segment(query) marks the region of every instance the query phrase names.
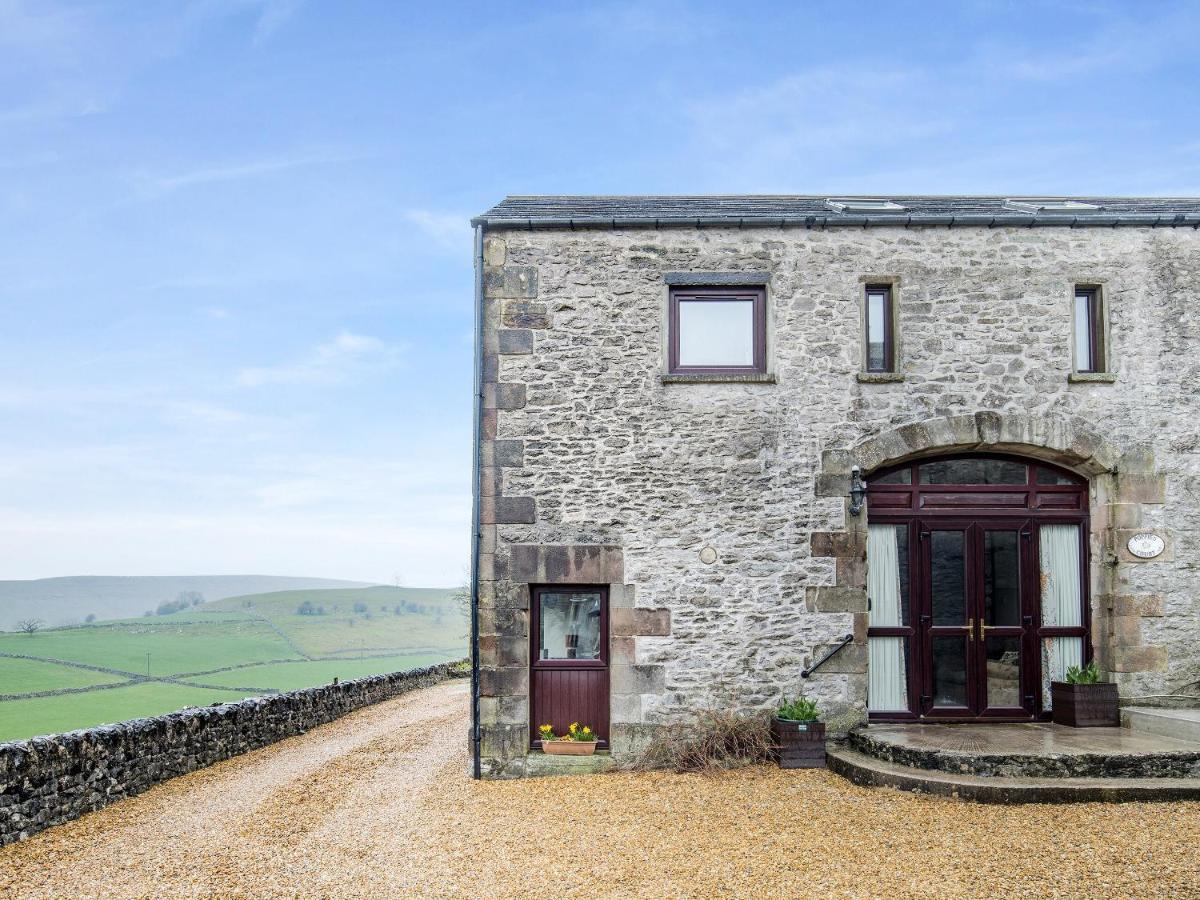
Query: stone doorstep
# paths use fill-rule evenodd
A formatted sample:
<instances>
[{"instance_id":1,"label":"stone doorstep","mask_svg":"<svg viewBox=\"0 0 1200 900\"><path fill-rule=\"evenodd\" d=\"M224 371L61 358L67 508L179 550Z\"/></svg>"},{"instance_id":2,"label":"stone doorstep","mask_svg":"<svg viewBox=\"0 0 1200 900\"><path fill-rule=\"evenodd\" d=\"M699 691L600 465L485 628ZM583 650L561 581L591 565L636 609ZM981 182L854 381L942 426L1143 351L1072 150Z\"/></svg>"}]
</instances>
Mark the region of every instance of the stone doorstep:
<instances>
[{"instance_id":1,"label":"stone doorstep","mask_svg":"<svg viewBox=\"0 0 1200 900\"><path fill-rule=\"evenodd\" d=\"M1032 778L1009 776L985 776L916 769L881 760L849 749L830 747L827 751L827 768L856 784L873 787L882 787L984 803L1005 803L1144 802L1160 801L1200 800L1200 778Z\"/></svg>"},{"instance_id":2,"label":"stone doorstep","mask_svg":"<svg viewBox=\"0 0 1200 900\"><path fill-rule=\"evenodd\" d=\"M858 754L920 773L940 773L991 778L1020 778L1040 780L1085 779L1157 779L1190 778L1200 785L1200 744L1153 734L1133 732L1126 728L1072 728L1047 723L963 725L921 724L899 726L875 725L849 733L847 748Z\"/></svg>"},{"instance_id":3,"label":"stone doorstep","mask_svg":"<svg viewBox=\"0 0 1200 900\"><path fill-rule=\"evenodd\" d=\"M530 777L569 775L598 774L615 770L617 765L609 750L597 750L592 756L549 755L539 751L532 751L525 756L525 776Z\"/></svg>"}]
</instances>

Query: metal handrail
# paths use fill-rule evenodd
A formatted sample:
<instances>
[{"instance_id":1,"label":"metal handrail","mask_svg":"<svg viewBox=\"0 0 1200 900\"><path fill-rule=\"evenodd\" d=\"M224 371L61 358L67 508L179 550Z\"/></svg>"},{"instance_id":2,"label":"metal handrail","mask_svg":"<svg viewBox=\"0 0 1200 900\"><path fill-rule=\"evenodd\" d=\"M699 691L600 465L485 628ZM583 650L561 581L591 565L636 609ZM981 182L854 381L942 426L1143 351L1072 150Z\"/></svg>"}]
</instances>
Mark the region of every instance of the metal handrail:
<instances>
[{"instance_id":1,"label":"metal handrail","mask_svg":"<svg viewBox=\"0 0 1200 900\"><path fill-rule=\"evenodd\" d=\"M829 651L819 660L810 667L802 670L801 674L801 678L806 679L810 676L830 659L848 645L854 641L854 634L848 634L834 647Z\"/></svg>"}]
</instances>

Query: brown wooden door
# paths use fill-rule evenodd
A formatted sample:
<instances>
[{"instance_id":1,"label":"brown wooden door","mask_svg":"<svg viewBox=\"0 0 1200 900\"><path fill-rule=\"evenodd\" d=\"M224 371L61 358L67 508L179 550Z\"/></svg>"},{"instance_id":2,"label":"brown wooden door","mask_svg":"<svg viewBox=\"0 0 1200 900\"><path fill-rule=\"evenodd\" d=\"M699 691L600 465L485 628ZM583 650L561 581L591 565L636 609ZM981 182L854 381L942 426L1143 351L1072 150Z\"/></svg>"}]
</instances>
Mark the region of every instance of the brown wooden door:
<instances>
[{"instance_id":1,"label":"brown wooden door","mask_svg":"<svg viewBox=\"0 0 1200 900\"><path fill-rule=\"evenodd\" d=\"M535 747L540 746L539 727L544 724L552 725L556 734L564 734L572 722L592 727L600 738L602 747L607 745L609 734L608 602L607 588L602 587L539 587L533 589L531 619L531 741Z\"/></svg>"}]
</instances>

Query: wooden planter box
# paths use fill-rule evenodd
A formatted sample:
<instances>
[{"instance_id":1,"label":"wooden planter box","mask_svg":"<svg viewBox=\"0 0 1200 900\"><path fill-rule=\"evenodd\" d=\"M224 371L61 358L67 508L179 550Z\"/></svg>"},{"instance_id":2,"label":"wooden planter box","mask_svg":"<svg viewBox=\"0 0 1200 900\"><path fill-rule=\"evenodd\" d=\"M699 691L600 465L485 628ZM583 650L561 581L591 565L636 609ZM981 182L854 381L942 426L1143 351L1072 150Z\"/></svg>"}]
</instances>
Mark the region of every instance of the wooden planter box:
<instances>
[{"instance_id":1,"label":"wooden planter box","mask_svg":"<svg viewBox=\"0 0 1200 900\"><path fill-rule=\"evenodd\" d=\"M582 756L594 754L597 746L597 741L588 742L564 740L547 741L543 740L541 746L544 753L552 755L578 755Z\"/></svg>"},{"instance_id":2,"label":"wooden planter box","mask_svg":"<svg viewBox=\"0 0 1200 900\"><path fill-rule=\"evenodd\" d=\"M1051 683L1052 721L1057 724L1079 727L1120 726L1117 685L1112 683L1076 684L1055 681Z\"/></svg>"},{"instance_id":3,"label":"wooden planter box","mask_svg":"<svg viewBox=\"0 0 1200 900\"><path fill-rule=\"evenodd\" d=\"M825 743L826 739L825 722L800 722L773 717L771 721L771 731L780 767L785 769L800 768L823 768L826 764Z\"/></svg>"}]
</instances>

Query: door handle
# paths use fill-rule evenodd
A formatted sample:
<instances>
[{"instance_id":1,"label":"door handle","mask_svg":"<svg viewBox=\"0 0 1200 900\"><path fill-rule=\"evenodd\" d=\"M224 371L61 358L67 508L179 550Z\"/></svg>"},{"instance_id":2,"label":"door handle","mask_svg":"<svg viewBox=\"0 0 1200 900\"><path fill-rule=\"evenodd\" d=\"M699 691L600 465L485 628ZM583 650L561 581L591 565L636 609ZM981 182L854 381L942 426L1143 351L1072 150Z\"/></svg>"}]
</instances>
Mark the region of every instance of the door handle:
<instances>
[{"instance_id":1,"label":"door handle","mask_svg":"<svg viewBox=\"0 0 1200 900\"><path fill-rule=\"evenodd\" d=\"M969 640L973 638L974 624L974 619L970 617L967 620L967 624L968 638Z\"/></svg>"}]
</instances>

